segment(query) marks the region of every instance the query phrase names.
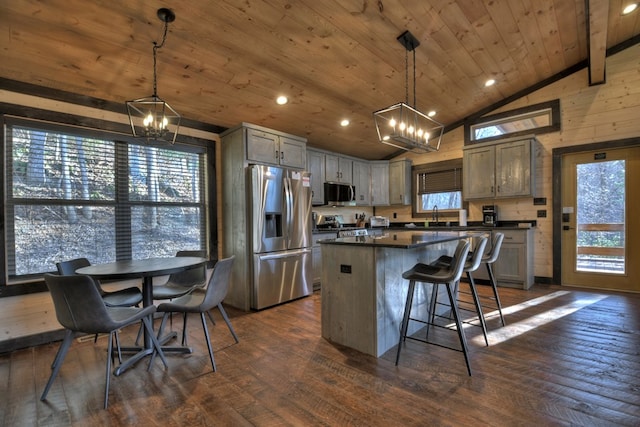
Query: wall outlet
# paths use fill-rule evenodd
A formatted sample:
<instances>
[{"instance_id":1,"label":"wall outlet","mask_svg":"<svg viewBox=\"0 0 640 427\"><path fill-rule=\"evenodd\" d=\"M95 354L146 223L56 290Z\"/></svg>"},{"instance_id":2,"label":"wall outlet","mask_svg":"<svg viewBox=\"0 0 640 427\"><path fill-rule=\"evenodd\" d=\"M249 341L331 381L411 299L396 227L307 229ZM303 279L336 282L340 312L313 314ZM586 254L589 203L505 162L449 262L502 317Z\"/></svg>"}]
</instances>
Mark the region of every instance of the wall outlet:
<instances>
[{"instance_id":1,"label":"wall outlet","mask_svg":"<svg viewBox=\"0 0 640 427\"><path fill-rule=\"evenodd\" d=\"M547 203L547 199L544 197L533 198L533 205L546 205Z\"/></svg>"}]
</instances>

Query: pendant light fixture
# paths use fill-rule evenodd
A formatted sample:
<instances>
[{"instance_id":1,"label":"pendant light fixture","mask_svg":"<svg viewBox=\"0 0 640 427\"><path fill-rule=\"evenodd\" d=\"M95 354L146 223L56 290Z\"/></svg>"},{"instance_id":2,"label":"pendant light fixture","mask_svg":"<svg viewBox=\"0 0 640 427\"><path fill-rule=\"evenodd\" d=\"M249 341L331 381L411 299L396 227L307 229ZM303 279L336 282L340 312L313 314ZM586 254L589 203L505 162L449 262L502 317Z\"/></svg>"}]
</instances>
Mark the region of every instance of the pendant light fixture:
<instances>
[{"instance_id":1,"label":"pendant light fixture","mask_svg":"<svg viewBox=\"0 0 640 427\"><path fill-rule=\"evenodd\" d=\"M163 47L166 40L169 23L175 21L175 13L171 10L166 8L162 8L157 10L157 15L160 20L164 22L164 30L161 44L153 41L153 94L149 97L126 102L127 109L132 132L134 137L143 137L149 140L163 140L174 144L178 131L181 117L171 106L157 95L157 50Z\"/></svg>"},{"instance_id":2,"label":"pendant light fixture","mask_svg":"<svg viewBox=\"0 0 640 427\"><path fill-rule=\"evenodd\" d=\"M409 31L405 31L397 39L405 48L405 101L377 111L373 113L378 137L380 142L405 150L420 153L432 152L439 149L444 127L444 125L418 110L416 106L416 80L415 49L421 44ZM409 90L408 85L409 75L408 52L413 52L413 105L409 105Z\"/></svg>"}]
</instances>

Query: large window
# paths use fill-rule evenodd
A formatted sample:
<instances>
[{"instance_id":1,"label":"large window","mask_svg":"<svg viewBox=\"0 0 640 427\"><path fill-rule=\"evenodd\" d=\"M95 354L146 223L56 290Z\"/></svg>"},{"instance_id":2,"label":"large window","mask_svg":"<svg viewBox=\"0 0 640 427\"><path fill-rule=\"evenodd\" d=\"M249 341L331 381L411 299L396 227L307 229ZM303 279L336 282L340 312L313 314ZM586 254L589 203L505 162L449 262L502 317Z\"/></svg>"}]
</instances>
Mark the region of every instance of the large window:
<instances>
[{"instance_id":1,"label":"large window","mask_svg":"<svg viewBox=\"0 0 640 427\"><path fill-rule=\"evenodd\" d=\"M159 256L172 256L181 249L206 249L207 223L205 166L207 162L205 148L188 145L151 146L142 141L134 143L123 142L108 133L8 118L5 124L5 231L7 280L14 283L55 270L56 261L86 256L93 264L125 259L136 259Z\"/></svg>"},{"instance_id":2,"label":"large window","mask_svg":"<svg viewBox=\"0 0 640 427\"><path fill-rule=\"evenodd\" d=\"M439 211L446 211L459 210L463 208L462 193L462 159L455 159L455 160L439 162L427 164L417 165L412 168L412 172L415 191L414 190L415 197L413 205L413 217L426 213L431 213L436 206Z\"/></svg>"}]
</instances>

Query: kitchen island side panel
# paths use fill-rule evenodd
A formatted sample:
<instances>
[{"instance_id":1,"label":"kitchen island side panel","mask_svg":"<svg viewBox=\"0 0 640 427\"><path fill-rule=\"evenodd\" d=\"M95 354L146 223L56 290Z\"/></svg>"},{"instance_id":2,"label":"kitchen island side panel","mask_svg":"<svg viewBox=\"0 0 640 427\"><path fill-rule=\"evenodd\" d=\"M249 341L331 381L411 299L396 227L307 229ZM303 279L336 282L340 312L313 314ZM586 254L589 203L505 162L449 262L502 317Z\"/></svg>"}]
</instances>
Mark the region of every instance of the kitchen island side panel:
<instances>
[{"instance_id":1,"label":"kitchen island side panel","mask_svg":"<svg viewBox=\"0 0 640 427\"><path fill-rule=\"evenodd\" d=\"M441 255L454 253L457 241L432 244L427 247L407 249L382 247L362 247L346 245L322 245L322 336L329 341L349 347L374 356L379 357L397 345L399 337L399 330L407 294L408 281L402 278L402 273L412 267L418 262L428 263L433 261ZM428 304L433 286L417 284L413 302L412 317L426 320ZM424 325L411 321L409 333L414 333ZM438 299L444 302L446 298L446 292L441 292Z\"/></svg>"}]
</instances>

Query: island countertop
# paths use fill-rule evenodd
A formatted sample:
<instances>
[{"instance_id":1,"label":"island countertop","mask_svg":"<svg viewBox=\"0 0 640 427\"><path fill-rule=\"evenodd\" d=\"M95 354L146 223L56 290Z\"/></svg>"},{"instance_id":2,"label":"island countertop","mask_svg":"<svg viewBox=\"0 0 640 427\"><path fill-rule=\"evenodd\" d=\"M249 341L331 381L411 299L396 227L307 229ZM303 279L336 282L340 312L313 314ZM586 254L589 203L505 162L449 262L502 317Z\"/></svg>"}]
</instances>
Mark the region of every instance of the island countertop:
<instances>
[{"instance_id":1,"label":"island countertop","mask_svg":"<svg viewBox=\"0 0 640 427\"><path fill-rule=\"evenodd\" d=\"M318 241L322 245L352 245L360 247L378 247L410 249L418 248L440 243L448 242L471 237L478 234L478 232L468 231L441 231L393 230L385 229L382 233L373 235L348 237L341 237L333 239L326 239Z\"/></svg>"}]
</instances>

